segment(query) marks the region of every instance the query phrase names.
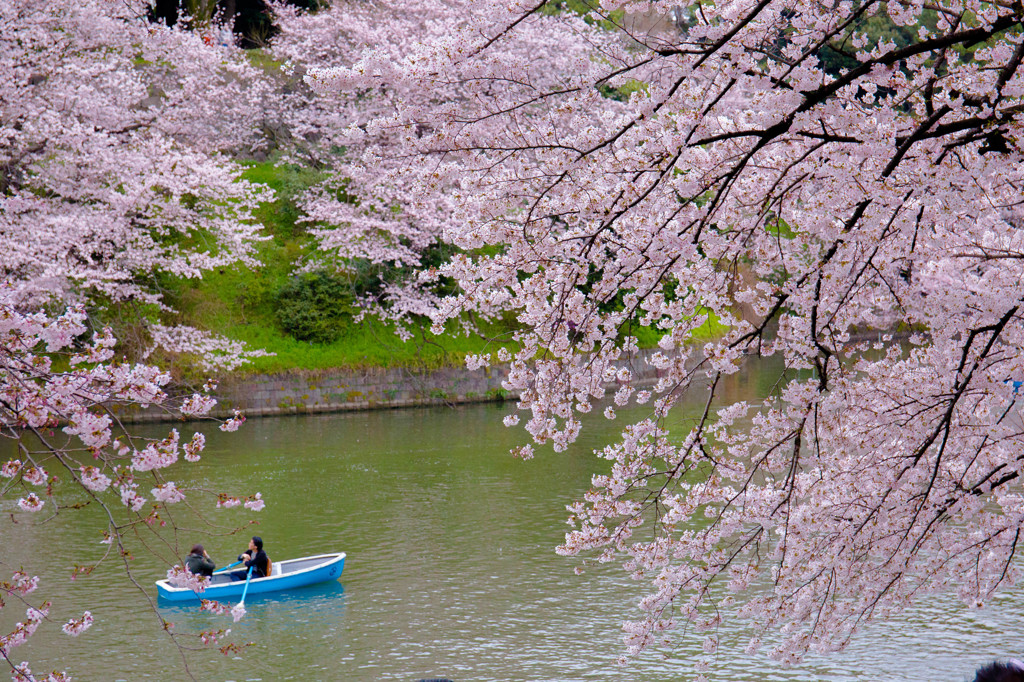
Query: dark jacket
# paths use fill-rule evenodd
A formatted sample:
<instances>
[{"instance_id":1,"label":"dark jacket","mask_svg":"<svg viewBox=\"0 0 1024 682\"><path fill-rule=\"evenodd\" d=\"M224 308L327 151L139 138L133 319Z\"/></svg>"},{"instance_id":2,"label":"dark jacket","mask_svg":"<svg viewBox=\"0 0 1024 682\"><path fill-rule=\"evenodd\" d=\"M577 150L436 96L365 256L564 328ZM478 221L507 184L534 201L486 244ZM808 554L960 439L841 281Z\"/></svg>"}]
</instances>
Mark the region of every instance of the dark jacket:
<instances>
[{"instance_id":1,"label":"dark jacket","mask_svg":"<svg viewBox=\"0 0 1024 682\"><path fill-rule=\"evenodd\" d=\"M201 554L189 554L186 560L186 566L190 572L197 575L212 576L215 566L213 560Z\"/></svg>"},{"instance_id":2,"label":"dark jacket","mask_svg":"<svg viewBox=\"0 0 1024 682\"><path fill-rule=\"evenodd\" d=\"M250 565L253 567L252 576L254 578L267 577L267 570L269 566L269 556L261 549L256 551L255 557L248 561L243 558L244 554L239 556L239 559L247 569Z\"/></svg>"}]
</instances>

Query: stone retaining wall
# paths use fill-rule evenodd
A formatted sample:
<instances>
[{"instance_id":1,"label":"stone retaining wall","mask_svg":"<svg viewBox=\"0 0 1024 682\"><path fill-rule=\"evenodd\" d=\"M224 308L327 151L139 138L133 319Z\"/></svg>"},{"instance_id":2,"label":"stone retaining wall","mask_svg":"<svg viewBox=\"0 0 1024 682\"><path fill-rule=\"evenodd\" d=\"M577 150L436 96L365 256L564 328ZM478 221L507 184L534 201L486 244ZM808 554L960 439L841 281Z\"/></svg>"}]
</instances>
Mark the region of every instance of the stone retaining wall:
<instances>
[{"instance_id":1,"label":"stone retaining wall","mask_svg":"<svg viewBox=\"0 0 1024 682\"><path fill-rule=\"evenodd\" d=\"M358 371L328 371L275 375L253 375L222 380L214 394L219 403L212 416L227 419L236 409L248 417L455 404L492 401L518 397L502 388L502 383L509 371L505 365L477 370L453 368L419 372L408 369L389 369L377 368ZM174 417L160 408L141 409L135 407L117 411L124 422L166 421ZM631 362L637 384L653 381L657 376L646 361L647 353L642 352Z\"/></svg>"},{"instance_id":2,"label":"stone retaining wall","mask_svg":"<svg viewBox=\"0 0 1024 682\"><path fill-rule=\"evenodd\" d=\"M257 375L223 382L215 391L221 407L228 413L236 409L249 416L339 411L498 400L508 394L500 386L507 373L506 367L471 372L463 369L450 368L426 372L417 372L406 369L371 369L360 371L328 371L305 375Z\"/></svg>"}]
</instances>

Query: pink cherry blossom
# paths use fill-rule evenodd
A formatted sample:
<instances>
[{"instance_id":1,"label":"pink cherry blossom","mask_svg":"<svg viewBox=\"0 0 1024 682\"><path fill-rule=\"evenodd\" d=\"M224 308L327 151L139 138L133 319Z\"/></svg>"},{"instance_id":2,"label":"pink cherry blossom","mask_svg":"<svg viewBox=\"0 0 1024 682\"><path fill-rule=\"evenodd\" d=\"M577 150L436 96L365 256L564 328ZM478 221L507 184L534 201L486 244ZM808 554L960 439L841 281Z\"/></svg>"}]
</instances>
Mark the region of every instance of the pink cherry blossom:
<instances>
[{"instance_id":1,"label":"pink cherry blossom","mask_svg":"<svg viewBox=\"0 0 1024 682\"><path fill-rule=\"evenodd\" d=\"M86 446L97 448L104 447L109 441L111 420L109 415L80 411L75 414L75 419L63 429L66 433L77 435Z\"/></svg>"},{"instance_id":2,"label":"pink cherry blossom","mask_svg":"<svg viewBox=\"0 0 1024 682\"><path fill-rule=\"evenodd\" d=\"M29 469L24 470L22 474L22 480L33 485L45 485L47 480L48 475L44 469L38 467L34 467Z\"/></svg>"},{"instance_id":3,"label":"pink cherry blossom","mask_svg":"<svg viewBox=\"0 0 1024 682\"><path fill-rule=\"evenodd\" d=\"M255 493L255 495L247 499L244 503L244 507L253 511L260 511L266 506L261 496L261 493Z\"/></svg>"},{"instance_id":4,"label":"pink cherry blossom","mask_svg":"<svg viewBox=\"0 0 1024 682\"><path fill-rule=\"evenodd\" d=\"M171 504L182 501L185 497L185 493L176 487L175 482L169 482L156 486L151 491L154 500L166 504Z\"/></svg>"},{"instance_id":5,"label":"pink cherry blossom","mask_svg":"<svg viewBox=\"0 0 1024 682\"><path fill-rule=\"evenodd\" d=\"M201 605L200 610L207 611L220 615L228 613L229 607L222 603L215 600L201 599Z\"/></svg>"},{"instance_id":6,"label":"pink cherry blossom","mask_svg":"<svg viewBox=\"0 0 1024 682\"><path fill-rule=\"evenodd\" d=\"M108 488L112 483L111 479L102 473L97 467L91 466L80 467L81 474L80 481L84 487L94 492L102 492Z\"/></svg>"},{"instance_id":7,"label":"pink cherry blossom","mask_svg":"<svg viewBox=\"0 0 1024 682\"><path fill-rule=\"evenodd\" d=\"M203 644L208 645L216 644L218 642L223 638L230 634L231 630L226 628L225 630L209 631L204 631L199 634L200 640ZM227 612L226 606L223 613Z\"/></svg>"},{"instance_id":8,"label":"pink cherry blossom","mask_svg":"<svg viewBox=\"0 0 1024 682\"><path fill-rule=\"evenodd\" d=\"M13 575L10 582L0 582L0 589L13 593L16 593L23 596L29 594L37 589L39 582L38 576L29 576L25 573L21 571L17 571Z\"/></svg>"},{"instance_id":9,"label":"pink cherry blossom","mask_svg":"<svg viewBox=\"0 0 1024 682\"><path fill-rule=\"evenodd\" d=\"M180 565L176 565L167 571L167 580L172 586L185 588L193 590L201 594L210 583L210 577L194 574L186 568Z\"/></svg>"},{"instance_id":10,"label":"pink cherry blossom","mask_svg":"<svg viewBox=\"0 0 1024 682\"><path fill-rule=\"evenodd\" d=\"M220 425L220 430L226 432L232 432L237 431L240 426L245 421L245 417L236 409L233 416Z\"/></svg>"},{"instance_id":11,"label":"pink cherry blossom","mask_svg":"<svg viewBox=\"0 0 1024 682\"><path fill-rule=\"evenodd\" d=\"M196 432L193 436L191 440L183 445L184 457L188 462L198 462L201 458L200 452L205 448L205 436L200 432Z\"/></svg>"},{"instance_id":12,"label":"pink cherry blossom","mask_svg":"<svg viewBox=\"0 0 1024 682\"><path fill-rule=\"evenodd\" d=\"M25 511L34 512L41 510L45 503L45 502L38 497L35 493L31 493L24 497L19 499L17 504L19 508Z\"/></svg>"},{"instance_id":13,"label":"pink cherry blossom","mask_svg":"<svg viewBox=\"0 0 1024 682\"><path fill-rule=\"evenodd\" d=\"M207 414L216 404L217 401L210 396L198 394L194 394L182 402L180 409L183 415L194 416Z\"/></svg>"},{"instance_id":14,"label":"pink cherry blossom","mask_svg":"<svg viewBox=\"0 0 1024 682\"><path fill-rule=\"evenodd\" d=\"M133 512L138 512L146 504L146 499L137 494L137 484L133 482L123 482L115 486L120 494L121 503Z\"/></svg>"},{"instance_id":15,"label":"pink cherry blossom","mask_svg":"<svg viewBox=\"0 0 1024 682\"><path fill-rule=\"evenodd\" d=\"M22 466L21 460L9 460L0 467L0 475L6 478L13 478L21 470Z\"/></svg>"},{"instance_id":16,"label":"pink cherry blossom","mask_svg":"<svg viewBox=\"0 0 1024 682\"><path fill-rule=\"evenodd\" d=\"M178 458L179 435L176 429L172 429L170 434L165 440L149 442L143 450L135 452L132 457L132 469L141 472L165 468L176 462Z\"/></svg>"},{"instance_id":17,"label":"pink cherry blossom","mask_svg":"<svg viewBox=\"0 0 1024 682\"><path fill-rule=\"evenodd\" d=\"M26 611L26 620L16 623L12 632L0 637L0 653L3 657L8 658L12 649L25 643L35 632L48 614L49 610L48 604L40 608L29 607Z\"/></svg>"},{"instance_id":18,"label":"pink cherry blossom","mask_svg":"<svg viewBox=\"0 0 1024 682\"><path fill-rule=\"evenodd\" d=\"M151 24L144 18L149 5L141 0L82 4L69 1L20 0L0 6L0 25L6 27L0 40L0 86L6 94L0 107L0 154L5 160L0 228L3 277L15 284L9 295L20 305L59 302L134 300L171 314L148 274L154 270L189 278L201 277L205 271L237 263L251 264L261 228L251 211L272 193L239 177L241 168L221 152L259 146L268 102L275 99L270 87L239 51L205 45L200 36ZM203 332L157 324L149 335L154 348L193 355L202 365L232 367L261 352L245 350L241 344ZM63 347L85 332L84 314L74 314L38 330L48 352ZM108 329L93 334L93 342L71 356L72 365L110 360L114 337Z\"/></svg>"},{"instance_id":19,"label":"pink cherry blossom","mask_svg":"<svg viewBox=\"0 0 1024 682\"><path fill-rule=\"evenodd\" d=\"M62 626L62 630L68 635L76 637L93 625L93 617L89 611L85 611L83 615L80 619L71 619Z\"/></svg>"},{"instance_id":20,"label":"pink cherry blossom","mask_svg":"<svg viewBox=\"0 0 1024 682\"><path fill-rule=\"evenodd\" d=\"M231 371L257 357L264 357L271 354L260 349L247 349L243 343L215 336L209 333L186 327L169 327L155 324L150 330L155 344L169 351L196 357L205 371ZM184 414L204 414L217 402L210 398L193 395L183 406Z\"/></svg>"}]
</instances>

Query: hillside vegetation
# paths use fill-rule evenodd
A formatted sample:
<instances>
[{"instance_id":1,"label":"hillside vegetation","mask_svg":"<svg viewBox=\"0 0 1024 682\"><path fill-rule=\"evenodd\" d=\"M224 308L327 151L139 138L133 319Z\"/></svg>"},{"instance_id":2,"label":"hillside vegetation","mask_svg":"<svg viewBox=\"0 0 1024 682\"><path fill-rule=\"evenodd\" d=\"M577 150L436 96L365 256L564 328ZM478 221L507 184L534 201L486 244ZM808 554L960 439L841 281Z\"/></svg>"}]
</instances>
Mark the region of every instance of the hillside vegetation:
<instances>
[{"instance_id":1,"label":"hillside vegetation","mask_svg":"<svg viewBox=\"0 0 1024 682\"><path fill-rule=\"evenodd\" d=\"M355 269L345 277L326 270L298 271L300 265L315 256L316 243L306 232L296 200L302 192L322 177L318 170L270 160L246 163L245 179L267 185L275 191L275 200L262 205L257 214L269 238L259 246L260 268L237 265L204 275L202 279L167 277L161 282L168 303L178 311L180 323L225 336L272 354L257 358L236 373L277 373L335 368L402 367L425 369L461 365L466 355L495 350L498 345L511 345L516 322L483 324L479 335L459 333L432 334L429 320L422 317L406 328L410 338L399 337L393 324L368 316L359 319L357 298L377 272ZM165 358L179 378L200 379L202 373L187 356ZM653 329L634 330L643 345L652 346L659 336ZM704 327L708 339L722 332L721 326L711 320Z\"/></svg>"}]
</instances>

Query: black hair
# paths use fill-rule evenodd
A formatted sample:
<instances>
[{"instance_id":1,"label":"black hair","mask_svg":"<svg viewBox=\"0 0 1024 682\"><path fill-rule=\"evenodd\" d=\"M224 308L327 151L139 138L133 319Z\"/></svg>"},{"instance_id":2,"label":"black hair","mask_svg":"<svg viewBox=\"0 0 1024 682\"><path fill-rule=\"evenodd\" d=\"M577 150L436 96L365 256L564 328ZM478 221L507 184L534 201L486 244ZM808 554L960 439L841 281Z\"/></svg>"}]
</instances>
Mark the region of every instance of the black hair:
<instances>
[{"instance_id":1,"label":"black hair","mask_svg":"<svg viewBox=\"0 0 1024 682\"><path fill-rule=\"evenodd\" d=\"M252 540L258 552L263 549L263 542L261 536L252 536Z\"/></svg>"},{"instance_id":2,"label":"black hair","mask_svg":"<svg viewBox=\"0 0 1024 682\"><path fill-rule=\"evenodd\" d=\"M190 554L200 554L200 555L204 553L204 547L200 544L196 544L191 548Z\"/></svg>"},{"instance_id":3,"label":"black hair","mask_svg":"<svg viewBox=\"0 0 1024 682\"><path fill-rule=\"evenodd\" d=\"M1011 659L1006 662L996 661L982 666L976 671L976 675L973 682L1024 682L1024 666L1018 659Z\"/></svg>"}]
</instances>

